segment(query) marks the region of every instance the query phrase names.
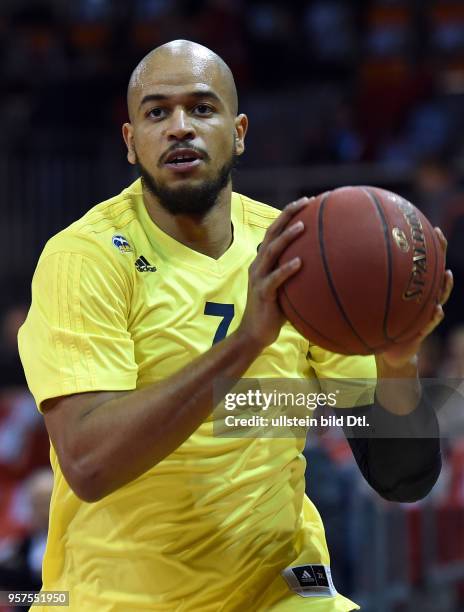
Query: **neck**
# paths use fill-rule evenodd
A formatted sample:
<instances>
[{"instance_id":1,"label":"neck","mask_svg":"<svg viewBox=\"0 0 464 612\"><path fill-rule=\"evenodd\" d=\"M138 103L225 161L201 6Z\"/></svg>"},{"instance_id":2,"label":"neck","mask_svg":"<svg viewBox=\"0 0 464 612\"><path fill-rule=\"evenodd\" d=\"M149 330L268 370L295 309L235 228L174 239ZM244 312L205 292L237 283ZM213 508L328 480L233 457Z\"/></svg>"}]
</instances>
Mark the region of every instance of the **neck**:
<instances>
[{"instance_id":1,"label":"neck","mask_svg":"<svg viewBox=\"0 0 464 612\"><path fill-rule=\"evenodd\" d=\"M217 260L229 247L233 238L231 219L231 205L232 187L230 182L220 193L217 202L213 208L204 216L180 215L173 215L163 208L156 197L144 187L143 194L144 203L149 214L154 223L167 234L179 242L192 249Z\"/></svg>"}]
</instances>

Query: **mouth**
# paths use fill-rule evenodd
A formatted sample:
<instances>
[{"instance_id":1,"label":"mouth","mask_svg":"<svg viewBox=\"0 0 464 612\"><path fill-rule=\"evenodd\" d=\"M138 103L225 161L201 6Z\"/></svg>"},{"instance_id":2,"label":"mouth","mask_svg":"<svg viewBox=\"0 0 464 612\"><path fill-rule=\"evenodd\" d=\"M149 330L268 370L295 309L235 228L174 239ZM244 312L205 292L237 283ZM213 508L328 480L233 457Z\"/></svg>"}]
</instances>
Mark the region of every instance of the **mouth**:
<instances>
[{"instance_id":1,"label":"mouth","mask_svg":"<svg viewBox=\"0 0 464 612\"><path fill-rule=\"evenodd\" d=\"M198 151L191 149L176 149L169 154L166 158L164 165L175 172L186 172L191 170L200 165L203 160L203 156Z\"/></svg>"}]
</instances>

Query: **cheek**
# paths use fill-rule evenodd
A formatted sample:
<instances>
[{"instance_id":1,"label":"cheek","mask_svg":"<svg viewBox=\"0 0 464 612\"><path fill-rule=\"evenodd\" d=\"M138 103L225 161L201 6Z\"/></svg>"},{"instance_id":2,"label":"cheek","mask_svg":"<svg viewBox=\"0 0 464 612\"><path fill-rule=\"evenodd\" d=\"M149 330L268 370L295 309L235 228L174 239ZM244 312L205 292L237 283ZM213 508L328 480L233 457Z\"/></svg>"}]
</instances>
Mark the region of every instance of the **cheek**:
<instances>
[{"instance_id":1,"label":"cheek","mask_svg":"<svg viewBox=\"0 0 464 612\"><path fill-rule=\"evenodd\" d=\"M234 150L234 134L230 131L224 132L223 128L222 130L217 132L214 136L214 145L215 157L223 162L224 161L229 159Z\"/></svg>"},{"instance_id":2,"label":"cheek","mask_svg":"<svg viewBox=\"0 0 464 612\"><path fill-rule=\"evenodd\" d=\"M160 137L156 130L151 125L151 128L140 128L134 132L134 144L137 155L140 160L153 163L153 162L157 162L162 152L160 142Z\"/></svg>"}]
</instances>

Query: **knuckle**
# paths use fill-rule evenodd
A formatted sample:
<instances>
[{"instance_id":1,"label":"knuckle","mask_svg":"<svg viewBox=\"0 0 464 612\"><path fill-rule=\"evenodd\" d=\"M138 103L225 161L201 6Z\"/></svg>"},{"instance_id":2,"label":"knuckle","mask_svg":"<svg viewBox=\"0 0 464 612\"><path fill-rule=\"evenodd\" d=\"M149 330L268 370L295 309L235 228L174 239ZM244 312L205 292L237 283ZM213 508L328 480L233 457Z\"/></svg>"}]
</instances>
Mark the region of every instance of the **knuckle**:
<instances>
[{"instance_id":1,"label":"knuckle","mask_svg":"<svg viewBox=\"0 0 464 612\"><path fill-rule=\"evenodd\" d=\"M255 282L257 276L257 272L256 267L254 264L252 267L251 265L248 271L249 278L251 282Z\"/></svg>"},{"instance_id":2,"label":"knuckle","mask_svg":"<svg viewBox=\"0 0 464 612\"><path fill-rule=\"evenodd\" d=\"M275 270L269 275L268 280L268 286L274 286L278 274L278 270Z\"/></svg>"},{"instance_id":3,"label":"knuckle","mask_svg":"<svg viewBox=\"0 0 464 612\"><path fill-rule=\"evenodd\" d=\"M289 275L289 269L288 265L284 265L283 267L279 268L275 271L274 279L274 284L277 286L281 285L288 277Z\"/></svg>"},{"instance_id":4,"label":"knuckle","mask_svg":"<svg viewBox=\"0 0 464 612\"><path fill-rule=\"evenodd\" d=\"M295 224L292 223L292 224L285 228L285 229L282 235L288 240L289 239L295 234Z\"/></svg>"},{"instance_id":5,"label":"knuckle","mask_svg":"<svg viewBox=\"0 0 464 612\"><path fill-rule=\"evenodd\" d=\"M272 242L269 245L266 252L266 255L271 257L275 255L276 251L276 241L279 239L277 239Z\"/></svg>"},{"instance_id":6,"label":"knuckle","mask_svg":"<svg viewBox=\"0 0 464 612\"><path fill-rule=\"evenodd\" d=\"M257 291L259 299L263 301L266 299L266 287L264 283L259 286Z\"/></svg>"}]
</instances>

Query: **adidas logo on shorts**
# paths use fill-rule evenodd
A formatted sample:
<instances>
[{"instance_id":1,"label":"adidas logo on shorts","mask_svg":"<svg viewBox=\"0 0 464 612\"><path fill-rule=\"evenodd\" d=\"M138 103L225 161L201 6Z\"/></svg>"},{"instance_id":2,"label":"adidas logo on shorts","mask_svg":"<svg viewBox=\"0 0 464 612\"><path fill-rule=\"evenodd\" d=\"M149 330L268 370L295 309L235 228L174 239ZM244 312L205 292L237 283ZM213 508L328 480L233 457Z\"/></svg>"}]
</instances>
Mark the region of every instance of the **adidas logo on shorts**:
<instances>
[{"instance_id":1,"label":"adidas logo on shorts","mask_svg":"<svg viewBox=\"0 0 464 612\"><path fill-rule=\"evenodd\" d=\"M303 597L334 597L337 593L332 580L330 567L325 565L319 564L309 565L304 565L289 567L285 568L281 573L291 590Z\"/></svg>"}]
</instances>

